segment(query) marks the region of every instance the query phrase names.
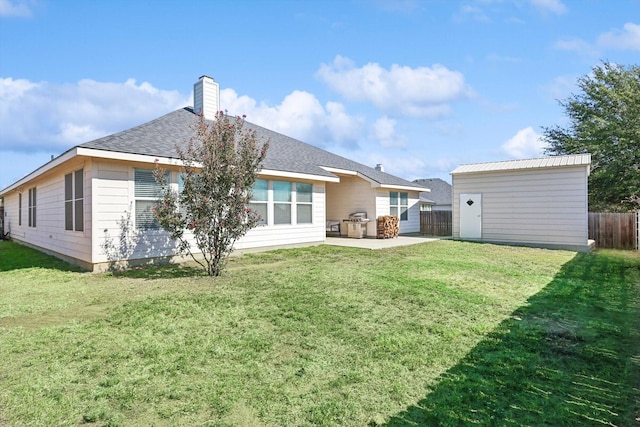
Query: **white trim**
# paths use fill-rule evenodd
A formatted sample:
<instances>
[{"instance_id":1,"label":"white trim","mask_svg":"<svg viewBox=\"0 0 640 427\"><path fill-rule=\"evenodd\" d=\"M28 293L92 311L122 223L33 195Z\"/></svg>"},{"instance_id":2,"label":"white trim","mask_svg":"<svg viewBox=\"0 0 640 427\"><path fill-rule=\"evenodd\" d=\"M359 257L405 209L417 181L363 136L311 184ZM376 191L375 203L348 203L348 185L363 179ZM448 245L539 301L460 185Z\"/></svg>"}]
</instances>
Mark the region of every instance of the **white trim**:
<instances>
[{"instance_id":1,"label":"white trim","mask_svg":"<svg viewBox=\"0 0 640 427\"><path fill-rule=\"evenodd\" d=\"M381 184L376 187L387 189L402 190L409 191L426 192L430 192L431 190L427 188L419 187L413 187L397 185L383 184Z\"/></svg>"},{"instance_id":2,"label":"white trim","mask_svg":"<svg viewBox=\"0 0 640 427\"><path fill-rule=\"evenodd\" d=\"M318 166L320 167L328 172L332 173L336 173L338 174L355 176L359 175L358 172L350 170L341 169L337 168L322 166Z\"/></svg>"},{"instance_id":3,"label":"white trim","mask_svg":"<svg viewBox=\"0 0 640 427\"><path fill-rule=\"evenodd\" d=\"M143 154L126 153L115 151L102 150L77 146L60 155L4 189L0 193L1 196L21 186L51 170L65 162L78 156L143 163L177 166L183 166L183 162L178 159L165 157L151 156ZM259 175L298 179L339 183L340 177L330 177L311 174L266 169L262 169L259 173ZM199 167L199 163L194 163L194 167Z\"/></svg>"},{"instance_id":4,"label":"white trim","mask_svg":"<svg viewBox=\"0 0 640 427\"><path fill-rule=\"evenodd\" d=\"M121 152L102 150L81 147L77 147L77 155L82 156L103 158L104 159L119 160L144 163L156 163L164 165L182 165L182 161L178 159L163 157L151 156L144 154L125 153ZM197 164L193 166L197 166Z\"/></svg>"},{"instance_id":5,"label":"white trim","mask_svg":"<svg viewBox=\"0 0 640 427\"><path fill-rule=\"evenodd\" d=\"M263 169L257 174L260 176L271 176L276 177L298 179L329 182L340 183L340 177L329 177L310 174L294 172L282 171L267 169Z\"/></svg>"}]
</instances>

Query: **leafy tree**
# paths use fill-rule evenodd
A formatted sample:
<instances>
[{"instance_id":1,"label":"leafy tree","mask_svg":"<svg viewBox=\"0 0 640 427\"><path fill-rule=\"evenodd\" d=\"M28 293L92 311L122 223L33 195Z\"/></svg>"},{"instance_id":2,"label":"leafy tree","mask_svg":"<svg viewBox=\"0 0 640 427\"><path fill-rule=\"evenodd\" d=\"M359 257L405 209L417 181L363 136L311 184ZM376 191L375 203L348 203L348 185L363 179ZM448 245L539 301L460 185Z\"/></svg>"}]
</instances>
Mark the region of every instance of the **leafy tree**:
<instances>
[{"instance_id":1,"label":"leafy tree","mask_svg":"<svg viewBox=\"0 0 640 427\"><path fill-rule=\"evenodd\" d=\"M594 67L591 74L581 77L578 81L578 85L582 92L571 96L559 104L565 108L569 121L566 128L556 126L544 129L544 138L549 145L545 153L556 155L567 154L592 153L592 167L589 179L589 203L591 211L622 211L640 208L638 202L640 194L640 66L635 65L627 67L606 62L599 66Z\"/></svg>"},{"instance_id":2,"label":"leafy tree","mask_svg":"<svg viewBox=\"0 0 640 427\"><path fill-rule=\"evenodd\" d=\"M172 191L166 183L166 170L157 165L153 176L163 186L162 196L153 211L161 226L178 242L179 253L190 255L210 276L218 276L222 271L226 260L236 241L257 224L259 216L248 208L254 184L268 148L268 141L259 145L255 131L244 129L244 117L231 118L220 111L213 121L207 121L201 116L195 127L194 136L183 149L178 147L179 156L184 166L182 175L183 187L179 192ZM192 250L194 241L201 254L197 257Z\"/></svg>"}]
</instances>

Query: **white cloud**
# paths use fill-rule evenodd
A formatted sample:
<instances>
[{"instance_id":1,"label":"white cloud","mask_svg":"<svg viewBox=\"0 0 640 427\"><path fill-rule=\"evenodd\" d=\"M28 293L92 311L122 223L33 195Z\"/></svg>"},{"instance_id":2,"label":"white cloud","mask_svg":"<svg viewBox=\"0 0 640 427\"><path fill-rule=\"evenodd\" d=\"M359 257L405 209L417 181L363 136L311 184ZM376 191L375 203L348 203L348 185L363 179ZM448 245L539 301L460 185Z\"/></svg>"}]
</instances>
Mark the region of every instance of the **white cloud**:
<instances>
[{"instance_id":1,"label":"white cloud","mask_svg":"<svg viewBox=\"0 0 640 427\"><path fill-rule=\"evenodd\" d=\"M472 96L472 92L466 85L462 73L450 70L439 64L428 67L413 68L394 64L388 70L375 63L369 63L361 67L356 67L355 63L349 59L338 55L331 64L322 64L316 75L342 96L349 100L370 102L381 111L415 117L437 118L449 114L451 110L450 102Z\"/></svg>"},{"instance_id":2,"label":"white cloud","mask_svg":"<svg viewBox=\"0 0 640 427\"><path fill-rule=\"evenodd\" d=\"M0 17L28 17L32 15L31 5L34 3L31 1L19 0L15 1L7 0L0 0Z\"/></svg>"},{"instance_id":3,"label":"white cloud","mask_svg":"<svg viewBox=\"0 0 640 427\"><path fill-rule=\"evenodd\" d=\"M221 108L234 115L247 115L248 121L306 142L326 147L330 145L355 146L363 127L364 121L362 117L349 115L342 104L334 102L328 102L324 107L313 94L303 91L295 91L285 97L279 105L273 106L261 103L245 95L240 96L232 89L223 89L220 96L221 102Z\"/></svg>"},{"instance_id":4,"label":"white cloud","mask_svg":"<svg viewBox=\"0 0 640 427\"><path fill-rule=\"evenodd\" d=\"M595 41L591 43L579 38L571 38L560 40L555 43L554 47L561 50L573 51L585 56L597 57L602 55L602 51L607 49L624 50L640 50L640 25L632 23L625 23L622 29L612 29L611 31L600 34Z\"/></svg>"},{"instance_id":5,"label":"white cloud","mask_svg":"<svg viewBox=\"0 0 640 427\"><path fill-rule=\"evenodd\" d=\"M377 119L372 126L372 133L373 138L379 141L380 145L387 148L402 147L408 146L406 139L398 135L396 129L397 121L386 116L384 116Z\"/></svg>"},{"instance_id":6,"label":"white cloud","mask_svg":"<svg viewBox=\"0 0 640 427\"><path fill-rule=\"evenodd\" d=\"M615 29L609 32L601 34L598 38L597 44L602 47L620 50L640 50L640 25L632 23L626 23L622 30L618 29Z\"/></svg>"},{"instance_id":7,"label":"white cloud","mask_svg":"<svg viewBox=\"0 0 640 427\"><path fill-rule=\"evenodd\" d=\"M42 151L56 155L75 145L135 126L190 104L190 97L185 97L176 91L162 90L147 82L137 83L133 78L122 83L103 82L87 79L68 84L55 84L47 82L36 82L8 77L0 79L0 152L12 150L17 152ZM365 121L363 117L349 114L341 103L331 102L322 105L314 95L303 91L295 91L286 96L279 105L272 106L261 103L247 96L239 96L231 89L221 90L221 106L232 114L247 115L249 121L307 142L327 147L334 145L355 148L361 136Z\"/></svg>"},{"instance_id":8,"label":"white cloud","mask_svg":"<svg viewBox=\"0 0 640 427\"><path fill-rule=\"evenodd\" d=\"M146 82L137 85L135 80L131 79L123 83L101 82L87 79L71 84L56 84L45 82L33 82L23 79L10 78L0 78L0 150L30 151L35 150L51 151L53 155L78 144L137 125L188 104L188 100L176 91L169 91L158 89Z\"/></svg>"},{"instance_id":9,"label":"white cloud","mask_svg":"<svg viewBox=\"0 0 640 427\"><path fill-rule=\"evenodd\" d=\"M576 75L567 75L563 76L559 76L554 79L552 83L541 87L542 91L547 94L550 100L554 101L567 99L577 88L577 82L580 76Z\"/></svg>"},{"instance_id":10,"label":"white cloud","mask_svg":"<svg viewBox=\"0 0 640 427\"><path fill-rule=\"evenodd\" d=\"M489 17L480 7L468 5L462 5L457 13L453 18L455 22L464 22L470 20L482 23L489 23L492 21Z\"/></svg>"},{"instance_id":11,"label":"white cloud","mask_svg":"<svg viewBox=\"0 0 640 427\"><path fill-rule=\"evenodd\" d=\"M553 13L559 15L563 14L567 12L567 7L563 4L561 0L528 0L534 7L543 12L548 12Z\"/></svg>"},{"instance_id":12,"label":"white cloud","mask_svg":"<svg viewBox=\"0 0 640 427\"><path fill-rule=\"evenodd\" d=\"M506 154L515 159L532 158L536 158L543 155L543 151L546 145L541 136L534 131L532 127L528 127L518 131L515 135L504 143L501 148Z\"/></svg>"},{"instance_id":13,"label":"white cloud","mask_svg":"<svg viewBox=\"0 0 640 427\"><path fill-rule=\"evenodd\" d=\"M427 173L427 165L423 159L418 156L397 156L391 155L387 152L378 152L369 150L358 156L358 161L373 167L378 164L382 165L385 172L409 180L424 178Z\"/></svg>"},{"instance_id":14,"label":"white cloud","mask_svg":"<svg viewBox=\"0 0 640 427\"><path fill-rule=\"evenodd\" d=\"M498 17L502 17L503 22L522 24L526 21L518 17L514 16L504 17L504 13L509 8L502 5L514 6L519 10L523 4L527 3L539 12L543 14L551 14L560 15L565 14L568 10L567 6L560 0L475 0L473 4L463 4L453 16L454 22L462 22L473 21L481 23L492 23Z\"/></svg>"},{"instance_id":15,"label":"white cloud","mask_svg":"<svg viewBox=\"0 0 640 427\"><path fill-rule=\"evenodd\" d=\"M556 49L568 51L572 51L585 56L589 56L596 57L599 55L599 51L591 44L579 38L568 38L566 39L559 40L553 45Z\"/></svg>"},{"instance_id":16,"label":"white cloud","mask_svg":"<svg viewBox=\"0 0 640 427\"><path fill-rule=\"evenodd\" d=\"M19 79L15 80L11 78L5 78L7 79L0 78L0 99L7 101L13 101L19 98L24 95L24 93L38 86L38 84L29 81L24 79Z\"/></svg>"}]
</instances>

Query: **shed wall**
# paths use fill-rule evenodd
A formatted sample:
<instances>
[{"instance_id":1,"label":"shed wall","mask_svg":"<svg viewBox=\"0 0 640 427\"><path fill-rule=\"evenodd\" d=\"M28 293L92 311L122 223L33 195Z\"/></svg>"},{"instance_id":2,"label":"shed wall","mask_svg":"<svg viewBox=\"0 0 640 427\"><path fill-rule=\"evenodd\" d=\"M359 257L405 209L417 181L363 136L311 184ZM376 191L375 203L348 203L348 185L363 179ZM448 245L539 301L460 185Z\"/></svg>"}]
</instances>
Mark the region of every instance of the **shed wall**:
<instances>
[{"instance_id":1,"label":"shed wall","mask_svg":"<svg viewBox=\"0 0 640 427\"><path fill-rule=\"evenodd\" d=\"M482 193L482 241L557 247L580 250L586 250L588 246L588 208L587 185L588 170L586 166L561 167L459 174L453 175L453 238L460 238L460 193Z\"/></svg>"}]
</instances>

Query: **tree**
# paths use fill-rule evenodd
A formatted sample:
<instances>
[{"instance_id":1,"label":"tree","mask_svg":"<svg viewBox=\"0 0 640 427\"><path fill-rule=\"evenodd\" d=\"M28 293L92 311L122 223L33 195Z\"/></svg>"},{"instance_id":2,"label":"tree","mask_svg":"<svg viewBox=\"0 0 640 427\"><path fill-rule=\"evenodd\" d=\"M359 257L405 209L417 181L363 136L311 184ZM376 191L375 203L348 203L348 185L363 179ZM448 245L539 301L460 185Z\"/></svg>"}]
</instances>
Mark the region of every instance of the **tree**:
<instances>
[{"instance_id":1,"label":"tree","mask_svg":"<svg viewBox=\"0 0 640 427\"><path fill-rule=\"evenodd\" d=\"M268 148L268 140L260 145L255 131L244 129L244 117L231 118L221 111L216 113L215 120L207 121L201 116L194 129L194 136L183 149L178 147L178 153L184 169L181 176L183 183L181 190L177 192L170 189L166 181L167 171L157 165L153 175L162 188L161 198L155 206L154 213L160 224L178 243L178 253L190 255L210 276L218 276L222 271L226 260L231 252L236 241L257 224L259 216L248 207L252 194L252 190ZM193 241L201 253L197 257L192 249Z\"/></svg>"},{"instance_id":2,"label":"tree","mask_svg":"<svg viewBox=\"0 0 640 427\"><path fill-rule=\"evenodd\" d=\"M552 155L590 153L592 157L591 173L589 179L589 208L593 211L621 211L637 209L640 205L636 206L640 192L640 66L635 65L627 67L606 62L599 66L594 67L591 74L582 77L577 81L582 93L572 95L566 100L560 102L570 120L566 128L558 126L543 129L544 138L549 145L545 152Z\"/></svg>"}]
</instances>

